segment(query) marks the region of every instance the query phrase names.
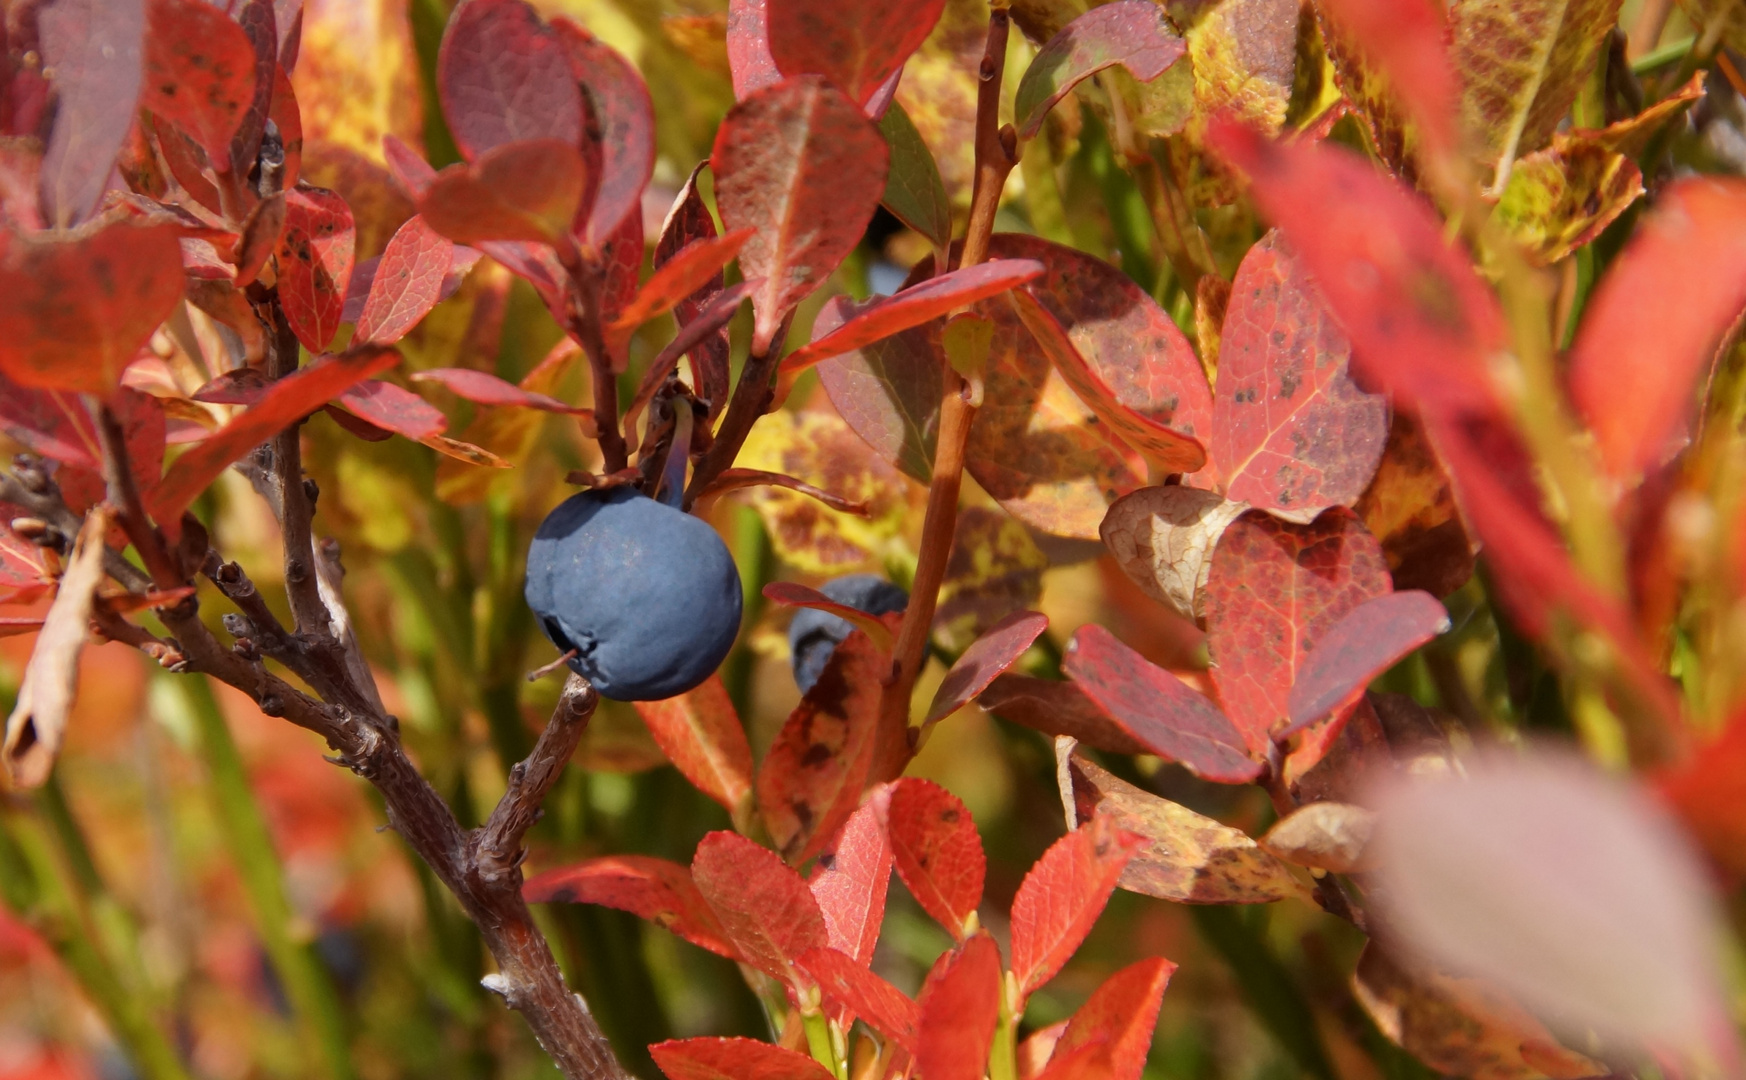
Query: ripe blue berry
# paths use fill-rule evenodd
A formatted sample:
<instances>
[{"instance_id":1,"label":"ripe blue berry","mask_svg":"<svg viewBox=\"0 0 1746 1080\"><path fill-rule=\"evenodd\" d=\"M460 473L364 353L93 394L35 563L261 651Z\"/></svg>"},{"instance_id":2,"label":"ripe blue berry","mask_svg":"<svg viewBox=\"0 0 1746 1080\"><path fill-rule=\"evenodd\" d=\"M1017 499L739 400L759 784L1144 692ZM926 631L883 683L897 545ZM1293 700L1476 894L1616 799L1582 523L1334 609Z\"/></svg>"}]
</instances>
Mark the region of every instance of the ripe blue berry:
<instances>
[{"instance_id":1,"label":"ripe blue berry","mask_svg":"<svg viewBox=\"0 0 1746 1080\"><path fill-rule=\"evenodd\" d=\"M854 627L843 618L817 609L803 608L796 613L790 624L788 632L794 678L802 693L809 691L822 673L837 645L849 636ZM834 579L821 587L820 591L833 601L875 615L904 611L909 597L905 590L875 575L863 574Z\"/></svg>"},{"instance_id":2,"label":"ripe blue berry","mask_svg":"<svg viewBox=\"0 0 1746 1080\"><path fill-rule=\"evenodd\" d=\"M708 523L624 487L579 493L558 506L539 527L529 551L525 595L545 634L561 650L578 650L568 665L607 698L626 701L665 699L694 688L716 670L733 645L741 622L742 586L729 551Z\"/></svg>"}]
</instances>

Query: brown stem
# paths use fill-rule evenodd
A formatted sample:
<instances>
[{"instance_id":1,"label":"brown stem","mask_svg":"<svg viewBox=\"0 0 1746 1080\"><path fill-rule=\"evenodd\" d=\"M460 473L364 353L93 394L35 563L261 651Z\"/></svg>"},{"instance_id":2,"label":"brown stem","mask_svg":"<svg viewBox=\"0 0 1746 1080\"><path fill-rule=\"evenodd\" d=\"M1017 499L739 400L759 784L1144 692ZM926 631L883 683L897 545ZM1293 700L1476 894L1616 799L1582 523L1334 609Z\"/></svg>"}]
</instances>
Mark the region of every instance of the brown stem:
<instances>
[{"instance_id":1,"label":"brown stem","mask_svg":"<svg viewBox=\"0 0 1746 1080\"><path fill-rule=\"evenodd\" d=\"M313 539L313 503L305 484L301 463L300 424L292 424L268 443L271 458L267 471L273 479L272 492L283 535L285 581L296 633L324 645L332 640L327 609L320 595ZM276 298L256 309L265 315L272 333L267 352L267 375L273 380L286 377L297 371L300 349Z\"/></svg>"},{"instance_id":2,"label":"brown stem","mask_svg":"<svg viewBox=\"0 0 1746 1080\"><path fill-rule=\"evenodd\" d=\"M757 419L767 412L775 394L772 382L791 315L782 324L765 354L749 356L709 449L697 463L683 499L683 504L688 510L706 489L732 464Z\"/></svg>"},{"instance_id":3,"label":"brown stem","mask_svg":"<svg viewBox=\"0 0 1746 1080\"><path fill-rule=\"evenodd\" d=\"M604 276L597 267L584 260L575 243L558 245L557 254L569 277L570 311L569 330L583 350L590 366L594 421L598 430L597 441L604 459L603 472L610 473L626 468L628 461L626 443L620 430L617 382L601 326L600 300Z\"/></svg>"},{"instance_id":4,"label":"brown stem","mask_svg":"<svg viewBox=\"0 0 1746 1080\"><path fill-rule=\"evenodd\" d=\"M881 730L906 730L910 696L926 656L931 627L953 540L966 450L976 411L970 386L954 370L947 370L920 551L910 597L893 649L891 673L881 695ZM971 213L960 260L960 267L974 266L986 259L996 211L1007 176L1017 164L1016 135L1011 126L999 127L998 114L1010 18L1003 6L991 11L985 50L979 69L975 183ZM901 763L882 763L885 773Z\"/></svg>"},{"instance_id":5,"label":"brown stem","mask_svg":"<svg viewBox=\"0 0 1746 1080\"><path fill-rule=\"evenodd\" d=\"M479 872L485 880L494 882L515 876L519 887L518 869L523 855L522 839L540 815L542 802L572 756L600 699L590 682L571 673L547 727L526 760L512 767L506 791L483 828L477 845Z\"/></svg>"},{"instance_id":6,"label":"brown stem","mask_svg":"<svg viewBox=\"0 0 1746 1080\"><path fill-rule=\"evenodd\" d=\"M161 534L154 529L147 515L132 471L121 425L108 405L87 398L87 407L95 424L109 500L119 512L121 526L145 563L155 585L160 589L173 589L186 584L186 579L167 547Z\"/></svg>"}]
</instances>

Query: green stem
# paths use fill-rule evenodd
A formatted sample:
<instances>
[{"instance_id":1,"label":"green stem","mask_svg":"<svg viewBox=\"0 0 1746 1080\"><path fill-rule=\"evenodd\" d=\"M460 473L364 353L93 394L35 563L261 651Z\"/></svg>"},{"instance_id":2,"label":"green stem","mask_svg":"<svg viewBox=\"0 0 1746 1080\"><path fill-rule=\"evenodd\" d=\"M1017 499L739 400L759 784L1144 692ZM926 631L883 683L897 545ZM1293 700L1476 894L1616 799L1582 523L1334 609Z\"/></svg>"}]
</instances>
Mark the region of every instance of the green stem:
<instances>
[{"instance_id":1,"label":"green stem","mask_svg":"<svg viewBox=\"0 0 1746 1080\"><path fill-rule=\"evenodd\" d=\"M300 1029L325 1064L324 1075L343 1078L357 1075L352 1067L343 1012L336 989L306 935L294 929L295 916L283 890L283 870L264 817L249 782L238 748L208 683L204 678L167 676L193 720L198 739L197 750L209 776L211 794L221 830L242 883L264 947L288 999Z\"/></svg>"},{"instance_id":2,"label":"green stem","mask_svg":"<svg viewBox=\"0 0 1746 1080\"><path fill-rule=\"evenodd\" d=\"M191 1080L170 1042L153 1020L146 995L131 986L100 944L104 939L92 915L93 902L107 899L106 893L86 889L88 882L80 863L94 871L81 835L73 850L67 850L66 833L51 811L44 811L35 823L14 816L5 824L3 839L8 885L4 895L18 916L31 924L69 970L103 1018L112 1035L145 1080ZM17 904L25 896L22 877L30 878L35 901L27 908ZM44 799L37 799L39 810L44 810Z\"/></svg>"},{"instance_id":3,"label":"green stem","mask_svg":"<svg viewBox=\"0 0 1746 1080\"><path fill-rule=\"evenodd\" d=\"M990 1052L988 1067L989 1080L1018 1080L1019 1075L1016 1053L1019 1010L1013 998L1012 992L1017 986L1008 975L1003 975L997 1026Z\"/></svg>"},{"instance_id":4,"label":"green stem","mask_svg":"<svg viewBox=\"0 0 1746 1080\"><path fill-rule=\"evenodd\" d=\"M803 1025L811 1055L841 1080L846 1079L846 1065L837 1053L831 1037L829 1021L822 1012L808 1012L803 1014Z\"/></svg>"}]
</instances>

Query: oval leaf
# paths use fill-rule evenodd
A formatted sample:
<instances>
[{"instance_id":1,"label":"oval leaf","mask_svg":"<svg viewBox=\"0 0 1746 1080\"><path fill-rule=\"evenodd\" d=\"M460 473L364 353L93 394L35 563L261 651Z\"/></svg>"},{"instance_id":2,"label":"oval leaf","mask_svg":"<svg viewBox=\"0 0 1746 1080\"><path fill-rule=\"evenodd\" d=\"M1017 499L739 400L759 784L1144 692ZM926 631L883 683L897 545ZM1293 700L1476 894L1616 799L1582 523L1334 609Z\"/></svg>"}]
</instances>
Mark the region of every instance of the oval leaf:
<instances>
[{"instance_id":1,"label":"oval leaf","mask_svg":"<svg viewBox=\"0 0 1746 1080\"><path fill-rule=\"evenodd\" d=\"M523 389L489 373L463 368L438 368L414 373L409 377L414 381L427 381L439 383L463 399L484 405L517 407L572 414L591 414L591 410L572 406L543 394Z\"/></svg>"},{"instance_id":2,"label":"oval leaf","mask_svg":"<svg viewBox=\"0 0 1746 1080\"><path fill-rule=\"evenodd\" d=\"M882 923L893 857L891 845L877 807L870 800L851 814L829 852L821 856L809 884L825 920L831 948L864 967L871 962Z\"/></svg>"},{"instance_id":3,"label":"oval leaf","mask_svg":"<svg viewBox=\"0 0 1746 1080\"><path fill-rule=\"evenodd\" d=\"M244 30L220 9L199 0L150 0L147 10L149 28L144 59L145 75L140 97L141 106L170 121L189 135L205 152L214 171L229 172L231 140L254 101L257 76L255 49Z\"/></svg>"},{"instance_id":4,"label":"oval leaf","mask_svg":"<svg viewBox=\"0 0 1746 1080\"><path fill-rule=\"evenodd\" d=\"M783 982L793 982L792 960L810 949L828 947L826 928L816 900L804 880L772 851L731 832L710 832L697 846L690 871L698 889L718 917L728 940L735 945L744 962Z\"/></svg>"},{"instance_id":5,"label":"oval leaf","mask_svg":"<svg viewBox=\"0 0 1746 1080\"><path fill-rule=\"evenodd\" d=\"M933 1080L983 1080L999 1013L1001 978L999 948L985 930L939 958L925 980L917 999L920 1013L915 1055L919 1074Z\"/></svg>"},{"instance_id":6,"label":"oval leaf","mask_svg":"<svg viewBox=\"0 0 1746 1080\"><path fill-rule=\"evenodd\" d=\"M859 105L865 106L930 34L946 6L946 0L890 0L877 4L815 3L810 0L765 0L766 33L770 55L777 69L785 76L813 74L826 77Z\"/></svg>"},{"instance_id":7,"label":"oval leaf","mask_svg":"<svg viewBox=\"0 0 1746 1080\"><path fill-rule=\"evenodd\" d=\"M915 1052L920 1015L917 1004L888 982L852 958L835 949L814 949L798 957L797 964L816 981L825 1000L846 1009L884 1037L911 1053Z\"/></svg>"},{"instance_id":8,"label":"oval leaf","mask_svg":"<svg viewBox=\"0 0 1746 1080\"><path fill-rule=\"evenodd\" d=\"M924 722L932 723L944 718L973 700L1025 653L1048 626L1047 616L1034 611L1020 611L1007 616L991 627L964 651L948 672L937 690Z\"/></svg>"},{"instance_id":9,"label":"oval leaf","mask_svg":"<svg viewBox=\"0 0 1746 1080\"><path fill-rule=\"evenodd\" d=\"M834 1080L830 1071L806 1055L781 1047L742 1037L723 1038L702 1037L651 1044L648 1051L669 1080Z\"/></svg>"},{"instance_id":10,"label":"oval leaf","mask_svg":"<svg viewBox=\"0 0 1746 1080\"><path fill-rule=\"evenodd\" d=\"M958 939L963 939L973 926L971 919L981 901L986 870L986 858L970 812L957 797L930 781L909 777L892 784L884 814L898 873L920 906Z\"/></svg>"},{"instance_id":11,"label":"oval leaf","mask_svg":"<svg viewBox=\"0 0 1746 1080\"><path fill-rule=\"evenodd\" d=\"M1172 30L1162 8L1148 0L1116 0L1079 16L1053 36L1036 55L1020 81L1013 106L1021 137L1035 137L1048 111L1080 82L1099 71L1119 64L1144 83L1158 77L1186 53L1186 42Z\"/></svg>"},{"instance_id":12,"label":"oval leaf","mask_svg":"<svg viewBox=\"0 0 1746 1080\"><path fill-rule=\"evenodd\" d=\"M739 818L750 806L753 762L750 747L737 713L718 674L712 676L695 689L672 699L635 703L635 708L664 754L691 783Z\"/></svg>"},{"instance_id":13,"label":"oval leaf","mask_svg":"<svg viewBox=\"0 0 1746 1080\"><path fill-rule=\"evenodd\" d=\"M380 429L397 433L414 440L422 440L446 431L447 423L445 415L418 395L391 383L374 380L364 380L344 391L335 399L336 403Z\"/></svg>"},{"instance_id":14,"label":"oval leaf","mask_svg":"<svg viewBox=\"0 0 1746 1080\"><path fill-rule=\"evenodd\" d=\"M301 186L286 194L286 215L277 255L278 269L278 292L286 319L299 341L312 353L322 353L339 328L354 262L356 233L351 208L339 194L323 188Z\"/></svg>"},{"instance_id":15,"label":"oval leaf","mask_svg":"<svg viewBox=\"0 0 1746 1080\"><path fill-rule=\"evenodd\" d=\"M117 157L134 123L144 68L142 52L147 15L142 0L62 0L37 12L36 21L45 71L52 72L56 103L54 124L44 155L38 183L47 226L65 228L84 220L97 207Z\"/></svg>"},{"instance_id":16,"label":"oval leaf","mask_svg":"<svg viewBox=\"0 0 1746 1080\"><path fill-rule=\"evenodd\" d=\"M584 129L583 99L563 45L530 5L520 0L470 0L456 8L443 37L436 70L437 90L451 134L464 155L471 160L502 144L527 139L553 139L574 147L580 146Z\"/></svg>"},{"instance_id":17,"label":"oval leaf","mask_svg":"<svg viewBox=\"0 0 1746 1080\"><path fill-rule=\"evenodd\" d=\"M626 911L650 921L688 941L733 960L740 955L696 885L687 866L648 856L620 855L592 859L576 865L544 871L527 880L521 892L527 903L588 903Z\"/></svg>"},{"instance_id":18,"label":"oval leaf","mask_svg":"<svg viewBox=\"0 0 1746 1080\"><path fill-rule=\"evenodd\" d=\"M440 171L419 197L418 211L433 230L457 243L475 245L499 241L528 241L552 245L568 234L587 185L587 171L581 153L573 146L552 139L511 142L492 148L470 164L458 163Z\"/></svg>"},{"instance_id":19,"label":"oval leaf","mask_svg":"<svg viewBox=\"0 0 1746 1080\"><path fill-rule=\"evenodd\" d=\"M415 215L399 228L389 242L374 273L364 305L355 325L355 341L391 344L405 335L439 300L454 257L455 246L430 227L422 217Z\"/></svg>"},{"instance_id":20,"label":"oval leaf","mask_svg":"<svg viewBox=\"0 0 1746 1080\"><path fill-rule=\"evenodd\" d=\"M1052 844L1027 873L1015 894L1011 910L1012 954L1011 970L1021 1000L1050 980L1079 947L1106 905L1127 863L1144 842L1139 836L1119 829L1111 819L1095 817Z\"/></svg>"},{"instance_id":21,"label":"oval leaf","mask_svg":"<svg viewBox=\"0 0 1746 1080\"><path fill-rule=\"evenodd\" d=\"M1328 629L1307 653L1288 697L1288 725L1280 732L1281 738L1351 704L1373 679L1427 642L1450 629L1450 620L1442 604L1425 592L1411 591L1381 595L1359 604Z\"/></svg>"}]
</instances>

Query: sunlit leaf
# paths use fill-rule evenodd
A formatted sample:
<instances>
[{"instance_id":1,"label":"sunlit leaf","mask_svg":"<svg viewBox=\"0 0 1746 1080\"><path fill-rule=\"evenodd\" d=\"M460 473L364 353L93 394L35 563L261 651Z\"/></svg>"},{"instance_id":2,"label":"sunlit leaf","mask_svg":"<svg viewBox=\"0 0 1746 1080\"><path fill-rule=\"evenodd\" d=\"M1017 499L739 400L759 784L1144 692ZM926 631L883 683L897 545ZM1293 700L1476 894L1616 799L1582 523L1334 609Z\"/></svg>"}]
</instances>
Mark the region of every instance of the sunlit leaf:
<instances>
[{"instance_id":1,"label":"sunlit leaf","mask_svg":"<svg viewBox=\"0 0 1746 1080\"><path fill-rule=\"evenodd\" d=\"M327 189L304 186L287 193L285 223L277 255L279 296L288 322L301 343L312 353L322 353L338 330L355 258L355 228L351 210L344 198Z\"/></svg>"},{"instance_id":2,"label":"sunlit leaf","mask_svg":"<svg viewBox=\"0 0 1746 1080\"><path fill-rule=\"evenodd\" d=\"M1080 945L1101 914L1126 866L1145 842L1143 838L1124 829L1111 819L1096 815L1051 845L1030 869L1015 894L1012 906L1011 970L1021 1000L1055 976Z\"/></svg>"},{"instance_id":3,"label":"sunlit leaf","mask_svg":"<svg viewBox=\"0 0 1746 1080\"><path fill-rule=\"evenodd\" d=\"M174 123L196 141L217 173L229 173L231 141L254 100L257 74L255 49L244 30L223 11L199 0L148 0L144 77L140 98L141 106Z\"/></svg>"},{"instance_id":4,"label":"sunlit leaf","mask_svg":"<svg viewBox=\"0 0 1746 1080\"><path fill-rule=\"evenodd\" d=\"M591 859L572 866L555 868L532 876L521 889L528 903L589 903L624 910L651 921L694 944L733 959L740 955L694 882L689 868L663 859L634 855L616 855Z\"/></svg>"},{"instance_id":5,"label":"sunlit leaf","mask_svg":"<svg viewBox=\"0 0 1746 1080\"><path fill-rule=\"evenodd\" d=\"M549 139L509 142L494 147L470 163L458 163L439 172L418 199L419 212L431 229L455 242L474 245L499 241L527 241L552 244L568 233L589 180L582 156L573 146Z\"/></svg>"},{"instance_id":6,"label":"sunlit leaf","mask_svg":"<svg viewBox=\"0 0 1746 1080\"><path fill-rule=\"evenodd\" d=\"M961 941L974 930L973 916L981 901L986 871L986 857L970 812L956 796L928 780L907 777L891 785L883 816L899 874L919 906Z\"/></svg>"},{"instance_id":7,"label":"sunlit leaf","mask_svg":"<svg viewBox=\"0 0 1746 1080\"><path fill-rule=\"evenodd\" d=\"M1120 64L1142 81L1155 79L1186 53L1182 38L1173 31L1161 7L1146 0L1120 0L1097 7L1071 22L1048 41L1027 68L1017 88L1014 110L1021 136L1034 137L1048 111L1077 84L1097 72Z\"/></svg>"},{"instance_id":8,"label":"sunlit leaf","mask_svg":"<svg viewBox=\"0 0 1746 1080\"><path fill-rule=\"evenodd\" d=\"M669 1080L832 1080L832 1073L805 1054L748 1038L724 1038L700 1037L656 1043L649 1048L650 1053Z\"/></svg>"},{"instance_id":9,"label":"sunlit leaf","mask_svg":"<svg viewBox=\"0 0 1746 1080\"><path fill-rule=\"evenodd\" d=\"M828 941L822 914L805 881L773 852L735 833L711 832L698 843L691 870L698 889L717 915L727 937L737 948L744 962L777 979L792 982L796 977L791 961L809 949L827 947Z\"/></svg>"},{"instance_id":10,"label":"sunlit leaf","mask_svg":"<svg viewBox=\"0 0 1746 1080\"><path fill-rule=\"evenodd\" d=\"M882 203L894 216L932 242L938 252L945 250L950 243L952 228L951 204L934 158L902 105L893 102L878 123L891 155Z\"/></svg>"},{"instance_id":11,"label":"sunlit leaf","mask_svg":"<svg viewBox=\"0 0 1746 1080\"><path fill-rule=\"evenodd\" d=\"M63 0L40 10L36 17L46 71L52 72L56 101L55 123L45 150L39 184L46 225L64 228L79 223L95 209L107 183L111 169L134 121L144 67L143 52L146 18L144 0Z\"/></svg>"},{"instance_id":12,"label":"sunlit leaf","mask_svg":"<svg viewBox=\"0 0 1746 1080\"><path fill-rule=\"evenodd\" d=\"M640 211L640 200L655 165L655 120L647 86L635 66L586 30L566 19L557 19L551 28L567 52L575 78L581 82L593 115L593 124L599 128L600 172L591 209L587 211L586 239L592 244L600 244L620 226L627 214Z\"/></svg>"},{"instance_id":13,"label":"sunlit leaf","mask_svg":"<svg viewBox=\"0 0 1746 1080\"><path fill-rule=\"evenodd\" d=\"M1245 503L1229 501L1216 492L1179 484L1143 488L1122 497L1112 505L1100 526L1100 537L1122 570L1149 596L1191 621L1203 615L1203 596L1211 566L1211 556L1226 527L1249 508Z\"/></svg>"},{"instance_id":14,"label":"sunlit leaf","mask_svg":"<svg viewBox=\"0 0 1746 1080\"><path fill-rule=\"evenodd\" d=\"M985 930L940 957L928 975L918 995L920 1014L915 1054L918 1071L932 1080L980 1080L984 1075L999 1013L1001 973L999 948Z\"/></svg>"},{"instance_id":15,"label":"sunlit leaf","mask_svg":"<svg viewBox=\"0 0 1746 1080\"><path fill-rule=\"evenodd\" d=\"M1596 143L1556 137L1551 147L1527 155L1516 162L1494 212L1494 220L1521 245L1530 261L1541 266L1557 262L1596 238L1643 193L1641 172L1629 159Z\"/></svg>"},{"instance_id":16,"label":"sunlit leaf","mask_svg":"<svg viewBox=\"0 0 1746 1080\"><path fill-rule=\"evenodd\" d=\"M443 37L436 78L448 126L458 146L468 158L475 158L500 145L521 140L552 139L574 148L581 144L584 127L582 95L565 48L556 32L523 0L468 0L449 21Z\"/></svg>"}]
</instances>

